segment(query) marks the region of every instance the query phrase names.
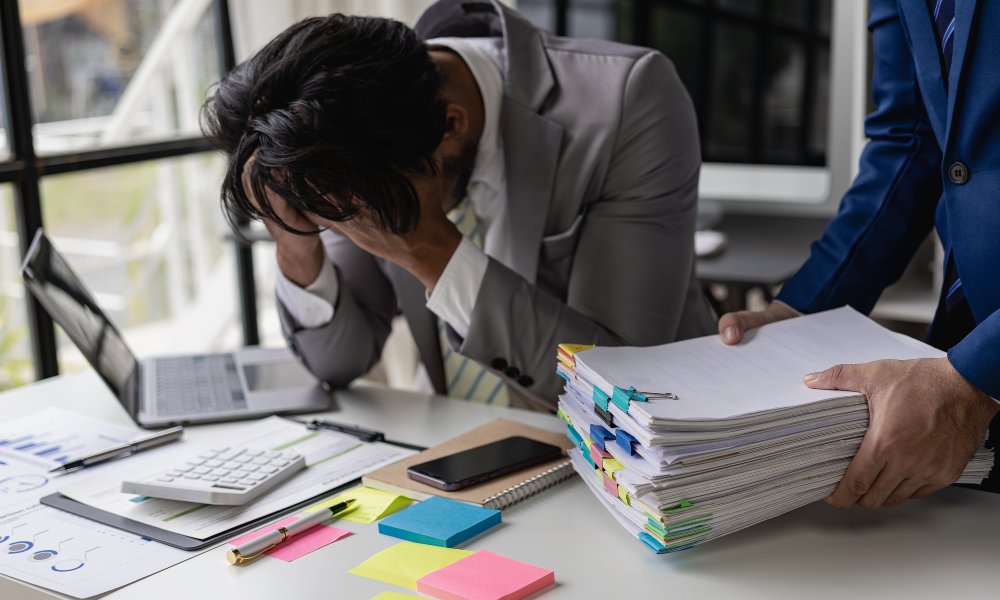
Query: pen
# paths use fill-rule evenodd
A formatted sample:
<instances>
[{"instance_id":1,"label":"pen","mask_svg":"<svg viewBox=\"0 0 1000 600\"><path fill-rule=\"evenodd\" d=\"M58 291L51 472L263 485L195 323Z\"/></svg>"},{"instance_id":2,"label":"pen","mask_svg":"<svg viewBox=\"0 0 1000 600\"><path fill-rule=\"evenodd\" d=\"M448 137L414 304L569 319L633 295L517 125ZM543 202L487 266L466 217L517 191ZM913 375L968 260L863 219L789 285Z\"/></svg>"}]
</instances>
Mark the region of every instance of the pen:
<instances>
[{"instance_id":1,"label":"pen","mask_svg":"<svg viewBox=\"0 0 1000 600\"><path fill-rule=\"evenodd\" d=\"M98 463L126 456L179 439L183 433L183 426L177 426L157 432L144 438L124 443L91 455L67 462L50 470L49 473L62 473L86 467Z\"/></svg>"},{"instance_id":2,"label":"pen","mask_svg":"<svg viewBox=\"0 0 1000 600\"><path fill-rule=\"evenodd\" d=\"M356 508L357 501L353 499L348 499L333 506L311 513L302 513L292 522L287 525L267 533L233 549L228 550L226 554L227 561L233 565L245 565L255 560L291 537L310 529L331 517L336 517Z\"/></svg>"},{"instance_id":3,"label":"pen","mask_svg":"<svg viewBox=\"0 0 1000 600\"><path fill-rule=\"evenodd\" d=\"M302 421L295 419L290 419L305 424L308 429L315 430L321 430L319 429L334 431L353 436L365 442L381 442L405 448L421 451L426 449L425 447L387 439L384 434L385 433L356 426L347 425L325 420L314 419L310 421Z\"/></svg>"}]
</instances>

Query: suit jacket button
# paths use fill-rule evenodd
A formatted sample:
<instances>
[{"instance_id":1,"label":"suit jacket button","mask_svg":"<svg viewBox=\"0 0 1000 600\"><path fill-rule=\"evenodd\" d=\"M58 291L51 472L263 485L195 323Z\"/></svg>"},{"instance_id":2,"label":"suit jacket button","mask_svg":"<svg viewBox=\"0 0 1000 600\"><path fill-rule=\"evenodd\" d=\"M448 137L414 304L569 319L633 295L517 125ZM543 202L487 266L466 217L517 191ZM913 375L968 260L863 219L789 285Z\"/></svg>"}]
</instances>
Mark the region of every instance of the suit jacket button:
<instances>
[{"instance_id":1,"label":"suit jacket button","mask_svg":"<svg viewBox=\"0 0 1000 600\"><path fill-rule=\"evenodd\" d=\"M518 380L519 384L524 387L528 387L532 386L534 382L533 378L528 375L522 375Z\"/></svg>"},{"instance_id":2,"label":"suit jacket button","mask_svg":"<svg viewBox=\"0 0 1000 600\"><path fill-rule=\"evenodd\" d=\"M948 177L951 182L958 185L961 185L967 182L969 178L969 171L966 165L961 162L953 162L948 168Z\"/></svg>"},{"instance_id":3,"label":"suit jacket button","mask_svg":"<svg viewBox=\"0 0 1000 600\"><path fill-rule=\"evenodd\" d=\"M508 364L505 359L500 357L495 357L491 363L492 368L498 371L503 372L507 368Z\"/></svg>"},{"instance_id":4,"label":"suit jacket button","mask_svg":"<svg viewBox=\"0 0 1000 600\"><path fill-rule=\"evenodd\" d=\"M520 370L516 367L510 365L504 372L506 376L512 379L517 380L521 374Z\"/></svg>"}]
</instances>

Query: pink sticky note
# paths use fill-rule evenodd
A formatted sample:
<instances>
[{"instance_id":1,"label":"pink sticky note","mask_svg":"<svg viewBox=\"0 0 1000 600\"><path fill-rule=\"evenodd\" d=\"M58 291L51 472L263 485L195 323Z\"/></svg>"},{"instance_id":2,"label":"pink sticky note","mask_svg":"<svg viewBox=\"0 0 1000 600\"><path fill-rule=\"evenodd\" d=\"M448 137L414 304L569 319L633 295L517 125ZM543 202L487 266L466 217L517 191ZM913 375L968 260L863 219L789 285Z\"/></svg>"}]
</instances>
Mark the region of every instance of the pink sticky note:
<instances>
[{"instance_id":1,"label":"pink sticky note","mask_svg":"<svg viewBox=\"0 0 1000 600\"><path fill-rule=\"evenodd\" d=\"M306 531L293 536L266 554L286 562L290 562L338 540L350 534L350 531L324 525L319 525ZM269 532L295 521L297 517L291 516L258 530L252 531L230 541L230 545L241 545Z\"/></svg>"},{"instance_id":2,"label":"pink sticky note","mask_svg":"<svg viewBox=\"0 0 1000 600\"><path fill-rule=\"evenodd\" d=\"M611 494L616 497L618 496L618 486L615 480L610 477L606 475L602 474L605 489Z\"/></svg>"},{"instance_id":3,"label":"pink sticky note","mask_svg":"<svg viewBox=\"0 0 1000 600\"><path fill-rule=\"evenodd\" d=\"M595 464L599 466L602 465L603 459L608 458L612 458L610 454L603 450L595 443L591 443L590 448L590 455Z\"/></svg>"},{"instance_id":4,"label":"pink sticky note","mask_svg":"<svg viewBox=\"0 0 1000 600\"><path fill-rule=\"evenodd\" d=\"M417 590L443 600L516 600L525 598L555 583L553 571L518 561L487 551L478 551L471 555L443 568L417 579Z\"/></svg>"}]
</instances>

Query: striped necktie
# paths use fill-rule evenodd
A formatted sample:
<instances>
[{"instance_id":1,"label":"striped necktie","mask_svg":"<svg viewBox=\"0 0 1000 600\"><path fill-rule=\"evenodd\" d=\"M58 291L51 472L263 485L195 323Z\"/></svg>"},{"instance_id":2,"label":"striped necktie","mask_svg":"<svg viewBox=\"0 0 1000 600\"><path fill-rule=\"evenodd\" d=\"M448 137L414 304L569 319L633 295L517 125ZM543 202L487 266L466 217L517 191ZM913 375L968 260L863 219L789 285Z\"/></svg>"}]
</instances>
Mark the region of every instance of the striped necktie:
<instances>
[{"instance_id":1,"label":"striped necktie","mask_svg":"<svg viewBox=\"0 0 1000 600\"><path fill-rule=\"evenodd\" d=\"M928 0L928 4L934 24L942 63L943 77L946 89L948 82L953 55L955 24L956 26L955 9L955 0ZM965 296L959 276L952 260L946 265L944 302L946 314L952 312L962 306Z\"/></svg>"},{"instance_id":2,"label":"striped necktie","mask_svg":"<svg viewBox=\"0 0 1000 600\"><path fill-rule=\"evenodd\" d=\"M443 320L439 320L439 337L446 380L449 396L494 405L509 406L509 398L506 384L496 375L474 360L456 352L448 341L446 332L448 327ZM448 213L447 217L455 224L460 233L480 249L484 248L484 234L482 223L477 216L468 199L464 199Z\"/></svg>"}]
</instances>

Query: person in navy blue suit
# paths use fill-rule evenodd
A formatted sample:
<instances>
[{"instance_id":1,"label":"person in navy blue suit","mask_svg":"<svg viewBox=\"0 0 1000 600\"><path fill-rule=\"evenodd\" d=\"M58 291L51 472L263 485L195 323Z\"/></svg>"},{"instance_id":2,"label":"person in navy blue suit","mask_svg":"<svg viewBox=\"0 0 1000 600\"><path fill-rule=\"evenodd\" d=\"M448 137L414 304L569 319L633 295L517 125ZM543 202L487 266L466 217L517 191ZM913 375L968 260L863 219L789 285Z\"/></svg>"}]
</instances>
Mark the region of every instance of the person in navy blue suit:
<instances>
[{"instance_id":1,"label":"person in navy blue suit","mask_svg":"<svg viewBox=\"0 0 1000 600\"><path fill-rule=\"evenodd\" d=\"M935 226L946 253L945 281L928 341L948 353L946 358L910 361L881 361L859 365L840 365L804 378L808 387L857 391L867 394L871 415L869 431L841 482L826 501L841 509L857 504L867 508L898 505L911 498L925 496L953 483L986 435L1000 406L994 399L1000 397L1000 33L1000 3L981 0L872 0L870 21L873 55L872 93L877 107L864 124L869 141L860 159L860 171L821 239L813 244L811 256L764 311L729 313L720 320L719 331L725 343L736 344L747 330L769 322L847 305L868 314L885 288L898 279L920 244ZM996 490L999 477L992 475L983 486ZM1000 417L992 431L1000 441Z\"/></svg>"}]
</instances>

